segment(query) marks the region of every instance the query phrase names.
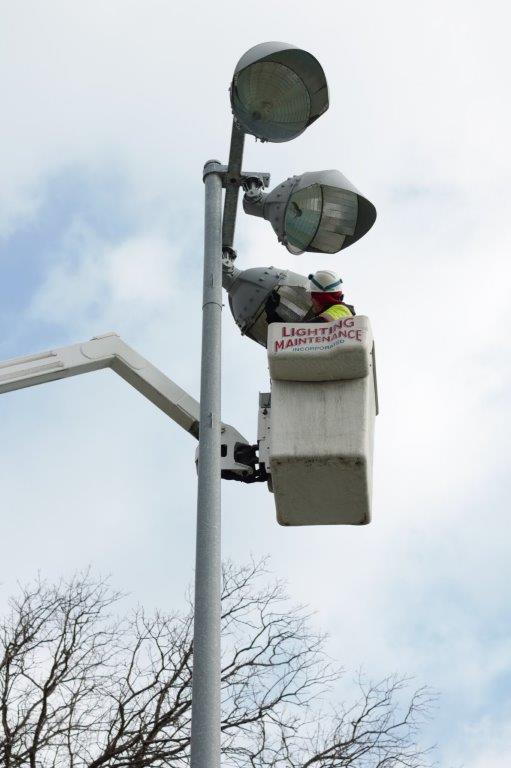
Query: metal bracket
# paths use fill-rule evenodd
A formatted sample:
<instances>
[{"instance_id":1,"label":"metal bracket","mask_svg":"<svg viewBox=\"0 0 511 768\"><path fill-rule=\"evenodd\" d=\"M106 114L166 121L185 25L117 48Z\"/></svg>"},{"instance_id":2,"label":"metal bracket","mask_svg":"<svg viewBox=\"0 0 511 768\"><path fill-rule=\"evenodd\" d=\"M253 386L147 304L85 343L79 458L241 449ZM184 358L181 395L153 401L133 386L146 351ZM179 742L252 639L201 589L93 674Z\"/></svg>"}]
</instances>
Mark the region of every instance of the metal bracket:
<instances>
[{"instance_id":1,"label":"metal bracket","mask_svg":"<svg viewBox=\"0 0 511 768\"><path fill-rule=\"evenodd\" d=\"M222 428L221 447L221 473L222 479L233 480L249 484L257 482L267 482L268 476L265 467L261 465L258 455L258 445L248 445L242 436L233 428L229 426ZM196 463L198 466L200 446L196 450Z\"/></svg>"},{"instance_id":2,"label":"metal bracket","mask_svg":"<svg viewBox=\"0 0 511 768\"><path fill-rule=\"evenodd\" d=\"M268 188L270 181L270 174L263 172L243 172L238 175L234 175L226 171L225 177L223 183L224 187L235 185L239 187L245 187L245 185L249 185L254 179L258 180L264 188Z\"/></svg>"},{"instance_id":3,"label":"metal bracket","mask_svg":"<svg viewBox=\"0 0 511 768\"><path fill-rule=\"evenodd\" d=\"M244 187L254 180L258 180L263 188L268 188L270 181L270 173L266 172L243 172L237 173L235 170L230 172L228 166L220 164L218 161L208 161L204 167L203 178L212 173L216 173L222 176L222 187L226 189L234 187Z\"/></svg>"}]
</instances>

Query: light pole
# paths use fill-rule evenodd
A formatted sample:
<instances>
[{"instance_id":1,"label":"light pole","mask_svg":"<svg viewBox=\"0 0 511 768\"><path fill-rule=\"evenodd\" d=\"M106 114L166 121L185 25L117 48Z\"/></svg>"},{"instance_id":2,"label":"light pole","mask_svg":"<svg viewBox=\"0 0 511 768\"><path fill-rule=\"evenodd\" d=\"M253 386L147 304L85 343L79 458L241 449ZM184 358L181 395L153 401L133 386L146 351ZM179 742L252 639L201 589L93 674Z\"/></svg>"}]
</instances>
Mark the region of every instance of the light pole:
<instances>
[{"instance_id":1,"label":"light pole","mask_svg":"<svg viewBox=\"0 0 511 768\"><path fill-rule=\"evenodd\" d=\"M210 160L204 167L205 201L204 262L199 444L196 549L194 623L191 756L192 766L220 766L220 684L221 536L221 485L220 462L221 436L220 432L221 378L222 247L221 230L222 176L219 163Z\"/></svg>"},{"instance_id":2,"label":"light pole","mask_svg":"<svg viewBox=\"0 0 511 768\"><path fill-rule=\"evenodd\" d=\"M232 249L240 185L268 186L269 174L242 174L244 134L248 132L264 141L287 141L299 135L328 108L327 83L321 66L311 54L284 43L264 43L249 50L238 62L231 86L231 100L234 116L228 167L224 167L217 161L208 161L204 167L205 199L205 221L201 377L197 514L191 744L191 768L220 768L221 715L220 710L221 685L220 672L221 553L220 444L222 264L223 249ZM221 206L222 186L226 188L223 221Z\"/></svg>"}]
</instances>

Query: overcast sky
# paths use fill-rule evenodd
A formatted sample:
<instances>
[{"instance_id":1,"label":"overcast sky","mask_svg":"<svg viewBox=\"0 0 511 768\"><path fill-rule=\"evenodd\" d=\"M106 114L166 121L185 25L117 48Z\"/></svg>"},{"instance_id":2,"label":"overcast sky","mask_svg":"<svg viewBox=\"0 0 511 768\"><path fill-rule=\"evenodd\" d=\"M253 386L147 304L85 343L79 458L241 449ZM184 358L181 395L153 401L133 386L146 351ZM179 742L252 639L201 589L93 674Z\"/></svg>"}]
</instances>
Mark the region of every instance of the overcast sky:
<instances>
[{"instance_id":1,"label":"overcast sky","mask_svg":"<svg viewBox=\"0 0 511 768\"><path fill-rule=\"evenodd\" d=\"M437 744L442 767L502 768L511 752L510 479L510 229L509 13L504 2L291 2L259 3L140 0L15 2L0 0L0 243L0 360L65 345L113 330L196 397L199 390L200 314L203 200L202 165L210 157L226 160L230 128L228 86L235 63L244 51L261 40L283 40L309 49L322 62L330 85L331 109L297 140L279 146L248 141L245 168L271 172L274 185L293 173L334 167L342 171L378 208L377 224L363 240L335 257L289 256L265 221L239 216L236 243L239 267L273 264L304 273L321 266L341 270L348 300L370 317L376 339L381 412L376 424L373 524L364 528L279 528L271 496L263 486L223 485L223 542L225 555L240 562L269 553L273 572L288 580L291 596L316 608L318 625L331 634L329 652L351 672L361 666L374 678L397 670L441 691L440 706L426 736ZM0 607L21 582L41 573L52 579L90 564L147 607L178 607L193 573L195 511L195 441L111 372L106 371L0 397L0 455L1 519ZM258 393L269 389L265 350L239 335L227 308L224 313L223 418L255 441Z\"/></svg>"}]
</instances>

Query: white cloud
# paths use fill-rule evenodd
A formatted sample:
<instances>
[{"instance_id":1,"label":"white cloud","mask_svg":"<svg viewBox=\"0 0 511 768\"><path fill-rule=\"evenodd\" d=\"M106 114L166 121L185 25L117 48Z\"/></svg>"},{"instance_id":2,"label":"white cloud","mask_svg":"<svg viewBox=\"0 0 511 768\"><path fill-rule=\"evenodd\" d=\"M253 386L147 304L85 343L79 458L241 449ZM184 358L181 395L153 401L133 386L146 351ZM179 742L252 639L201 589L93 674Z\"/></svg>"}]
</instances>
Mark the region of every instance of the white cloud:
<instances>
[{"instance_id":1,"label":"white cloud","mask_svg":"<svg viewBox=\"0 0 511 768\"><path fill-rule=\"evenodd\" d=\"M446 754L446 764L468 768L500 768L508 764L511 750L511 730L508 717L506 720L507 710L495 718L486 716L477 721L466 724L462 732L462 738L455 748Z\"/></svg>"},{"instance_id":2,"label":"white cloud","mask_svg":"<svg viewBox=\"0 0 511 768\"><path fill-rule=\"evenodd\" d=\"M44 281L33 298L31 312L36 319L63 323L71 321L76 324L90 318L91 311L95 309L113 317L117 312L125 317L128 309L153 314L163 310L175 296L181 287L178 274L179 252L160 236L146 236L142 234L125 240L115 245L99 240L93 231L79 222L75 222L64 238L62 252L57 256Z\"/></svg>"}]
</instances>

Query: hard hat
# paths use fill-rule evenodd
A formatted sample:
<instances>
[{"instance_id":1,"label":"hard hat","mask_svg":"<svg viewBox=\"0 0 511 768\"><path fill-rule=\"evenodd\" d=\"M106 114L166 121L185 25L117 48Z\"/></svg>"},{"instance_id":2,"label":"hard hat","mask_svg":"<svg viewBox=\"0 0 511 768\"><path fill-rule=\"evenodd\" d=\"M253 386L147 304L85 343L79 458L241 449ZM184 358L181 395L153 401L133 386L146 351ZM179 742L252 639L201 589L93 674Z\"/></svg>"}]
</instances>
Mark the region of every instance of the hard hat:
<instances>
[{"instance_id":1,"label":"hard hat","mask_svg":"<svg viewBox=\"0 0 511 768\"><path fill-rule=\"evenodd\" d=\"M318 293L335 293L342 292L341 286L343 281L337 273L329 270L320 270L308 276L311 284L310 291Z\"/></svg>"}]
</instances>

